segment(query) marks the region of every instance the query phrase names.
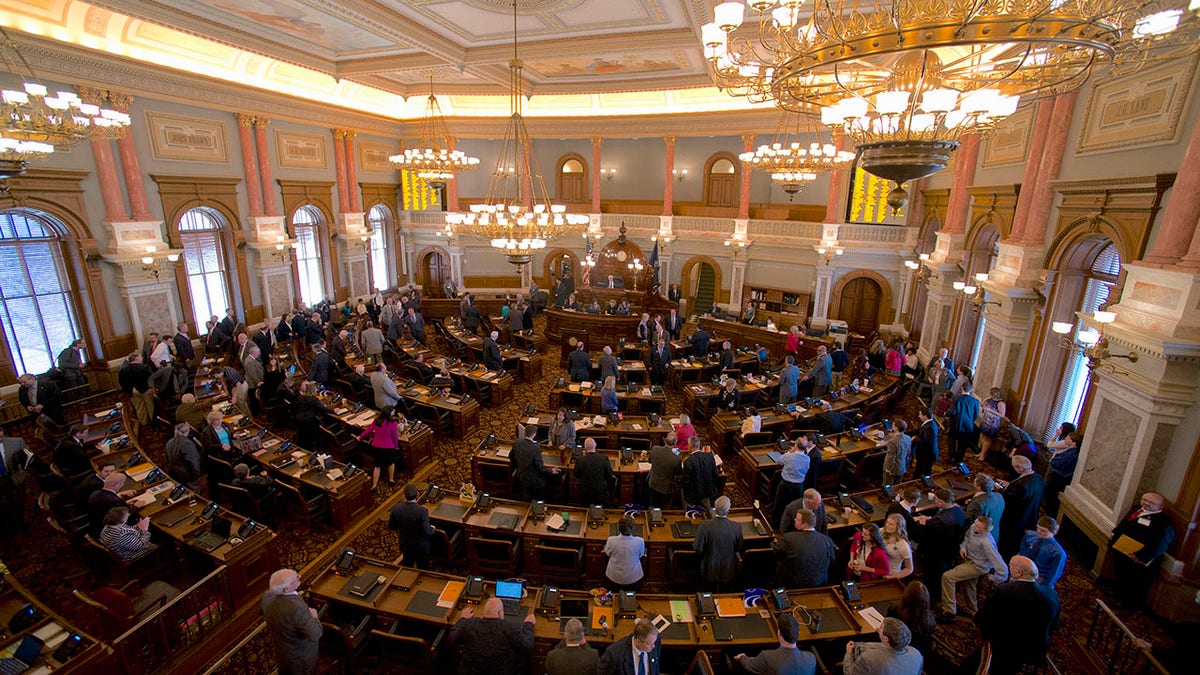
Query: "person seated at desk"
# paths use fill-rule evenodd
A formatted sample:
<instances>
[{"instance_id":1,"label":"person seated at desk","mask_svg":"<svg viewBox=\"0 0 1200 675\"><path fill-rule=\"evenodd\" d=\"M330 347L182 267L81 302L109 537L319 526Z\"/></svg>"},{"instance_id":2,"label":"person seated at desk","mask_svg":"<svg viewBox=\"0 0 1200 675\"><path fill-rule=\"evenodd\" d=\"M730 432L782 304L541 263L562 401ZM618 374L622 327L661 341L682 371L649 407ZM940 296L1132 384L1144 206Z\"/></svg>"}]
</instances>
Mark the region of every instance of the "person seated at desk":
<instances>
[{"instance_id":1,"label":"person seated at desk","mask_svg":"<svg viewBox=\"0 0 1200 675\"><path fill-rule=\"evenodd\" d=\"M593 314L598 315L602 313L602 308L600 304L598 299L593 299L590 305L588 305L586 310L588 314Z\"/></svg>"},{"instance_id":2,"label":"person seated at desk","mask_svg":"<svg viewBox=\"0 0 1200 675\"><path fill-rule=\"evenodd\" d=\"M623 297L617 307L615 314L619 316L630 316L632 312L631 305L627 297Z\"/></svg>"},{"instance_id":3,"label":"person seated at desk","mask_svg":"<svg viewBox=\"0 0 1200 675\"><path fill-rule=\"evenodd\" d=\"M545 665L546 675L596 675L599 658L599 654L596 649L587 644L582 622L576 618L570 618L562 629L564 638L546 656Z\"/></svg>"},{"instance_id":4,"label":"person seated at desk","mask_svg":"<svg viewBox=\"0 0 1200 675\"><path fill-rule=\"evenodd\" d=\"M726 379L722 388L718 395L718 410L723 411L732 411L736 409L740 394L737 388L737 380L731 377Z\"/></svg>"},{"instance_id":5,"label":"person seated at desk","mask_svg":"<svg viewBox=\"0 0 1200 675\"><path fill-rule=\"evenodd\" d=\"M603 287L611 289L624 289L624 279L610 274L602 284Z\"/></svg>"},{"instance_id":6,"label":"person seated at desk","mask_svg":"<svg viewBox=\"0 0 1200 675\"><path fill-rule=\"evenodd\" d=\"M889 617L884 619L878 630L880 642L859 642L851 641L847 643L843 666L844 675L864 675L878 673L886 673L890 675L918 675L922 672L923 658L922 654L910 645L912 632L898 619Z\"/></svg>"},{"instance_id":7,"label":"person seated at desk","mask_svg":"<svg viewBox=\"0 0 1200 675\"><path fill-rule=\"evenodd\" d=\"M756 315L756 309L753 302L747 302L744 307L741 314L740 321L742 324L753 325Z\"/></svg>"},{"instance_id":8,"label":"person seated at desk","mask_svg":"<svg viewBox=\"0 0 1200 675\"><path fill-rule=\"evenodd\" d=\"M579 311L579 304L576 296L574 291L567 296L565 303L563 303L562 308L568 310Z\"/></svg>"},{"instance_id":9,"label":"person seated at desk","mask_svg":"<svg viewBox=\"0 0 1200 675\"><path fill-rule=\"evenodd\" d=\"M561 451L570 448L574 448L576 444L576 430L574 422L569 416L567 409L560 407L551 425L550 434L550 443L557 449Z\"/></svg>"},{"instance_id":10,"label":"person seated at desk","mask_svg":"<svg viewBox=\"0 0 1200 675\"><path fill-rule=\"evenodd\" d=\"M615 391L615 384L616 378L610 375L604 379L602 388L600 393L601 413L608 414L618 412L619 406L619 400Z\"/></svg>"},{"instance_id":11,"label":"person seated at desk","mask_svg":"<svg viewBox=\"0 0 1200 675\"><path fill-rule=\"evenodd\" d=\"M617 315L617 303L615 299L609 299L607 304L604 308L604 314L609 315Z\"/></svg>"},{"instance_id":12,"label":"person seated at desk","mask_svg":"<svg viewBox=\"0 0 1200 675\"><path fill-rule=\"evenodd\" d=\"M714 302L709 312L711 316L715 319L720 319L722 320L726 318L725 312L718 302Z\"/></svg>"},{"instance_id":13,"label":"person seated at desk","mask_svg":"<svg viewBox=\"0 0 1200 675\"><path fill-rule=\"evenodd\" d=\"M750 406L747 412L747 416L741 423L740 432L743 437L749 433L758 433L762 431L762 417L758 410L755 406Z\"/></svg>"},{"instance_id":14,"label":"person seated at desk","mask_svg":"<svg viewBox=\"0 0 1200 675\"><path fill-rule=\"evenodd\" d=\"M179 406L176 410L175 417L178 422L186 422L191 425L194 429L202 429L205 424L205 416L211 409L211 405L197 401L195 395L191 393L187 393L182 395Z\"/></svg>"},{"instance_id":15,"label":"person seated at desk","mask_svg":"<svg viewBox=\"0 0 1200 675\"><path fill-rule=\"evenodd\" d=\"M89 458L100 453L93 447L87 446L82 442L86 432L82 424L76 423L71 426L68 434L54 447L51 459L52 463L62 475L69 478L79 476L88 473L93 469Z\"/></svg>"},{"instance_id":16,"label":"person seated at desk","mask_svg":"<svg viewBox=\"0 0 1200 675\"><path fill-rule=\"evenodd\" d=\"M752 658L744 653L737 654L735 660L744 672L754 675L815 675L817 663L815 655L811 652L798 649L797 644L800 633L799 622L789 614L781 614L777 621L779 647L760 652L758 656Z\"/></svg>"},{"instance_id":17,"label":"person seated at desk","mask_svg":"<svg viewBox=\"0 0 1200 675\"><path fill-rule=\"evenodd\" d=\"M572 382L580 382L590 380L590 375L591 362L590 355L585 350L585 343L579 342L574 350L568 357L568 376Z\"/></svg>"},{"instance_id":18,"label":"person seated at desk","mask_svg":"<svg viewBox=\"0 0 1200 675\"><path fill-rule=\"evenodd\" d=\"M238 463L233 467L234 473L233 486L247 490L259 503L260 507L264 512L269 509L277 493L274 480L270 478L265 470L260 470L257 475L251 473L249 465L242 463Z\"/></svg>"},{"instance_id":19,"label":"person seated at desk","mask_svg":"<svg viewBox=\"0 0 1200 675\"><path fill-rule=\"evenodd\" d=\"M458 675L475 675L486 672L492 675L515 675L528 671L528 660L534 645L534 633L535 613L530 611L521 624L505 620L503 601L493 597L486 601L482 608L482 617L476 619L474 607L469 605L463 609L460 620L451 628L448 637L449 645L459 651Z\"/></svg>"},{"instance_id":20,"label":"person seated at desk","mask_svg":"<svg viewBox=\"0 0 1200 675\"><path fill-rule=\"evenodd\" d=\"M123 505L112 507L104 517L99 540L107 549L122 560L128 561L157 546L150 542L149 517L141 517L134 526L126 524L130 517L130 509Z\"/></svg>"}]
</instances>

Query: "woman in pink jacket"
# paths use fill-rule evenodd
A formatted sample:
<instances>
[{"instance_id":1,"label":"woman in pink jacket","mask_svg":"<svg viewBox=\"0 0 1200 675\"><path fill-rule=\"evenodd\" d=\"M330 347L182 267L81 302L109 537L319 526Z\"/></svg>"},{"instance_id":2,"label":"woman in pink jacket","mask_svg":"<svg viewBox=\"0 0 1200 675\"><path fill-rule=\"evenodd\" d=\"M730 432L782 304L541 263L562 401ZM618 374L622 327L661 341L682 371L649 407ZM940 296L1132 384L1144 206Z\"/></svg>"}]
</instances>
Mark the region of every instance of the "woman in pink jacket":
<instances>
[{"instance_id":1,"label":"woman in pink jacket","mask_svg":"<svg viewBox=\"0 0 1200 675\"><path fill-rule=\"evenodd\" d=\"M372 490L377 488L381 475L381 470L386 466L388 477L388 485L392 486L395 482L395 463L397 459L399 426L395 414L394 407L389 406L382 409L374 420L364 430L358 437L360 441L369 441L374 465L372 476Z\"/></svg>"},{"instance_id":2,"label":"woman in pink jacket","mask_svg":"<svg viewBox=\"0 0 1200 675\"><path fill-rule=\"evenodd\" d=\"M880 528L871 522L862 526L859 532L855 534L852 540L850 550L850 560L847 566L847 578L857 581L869 581L884 578L890 573L890 565L885 544Z\"/></svg>"}]
</instances>

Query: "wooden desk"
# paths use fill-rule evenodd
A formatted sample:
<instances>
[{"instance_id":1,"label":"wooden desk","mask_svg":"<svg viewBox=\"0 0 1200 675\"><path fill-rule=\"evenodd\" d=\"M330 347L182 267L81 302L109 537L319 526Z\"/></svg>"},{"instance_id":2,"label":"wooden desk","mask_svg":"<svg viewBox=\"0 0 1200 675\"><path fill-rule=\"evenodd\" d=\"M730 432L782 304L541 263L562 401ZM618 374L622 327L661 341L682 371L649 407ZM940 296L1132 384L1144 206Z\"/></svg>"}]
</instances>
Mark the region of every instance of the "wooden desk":
<instances>
[{"instance_id":1,"label":"wooden desk","mask_svg":"<svg viewBox=\"0 0 1200 675\"><path fill-rule=\"evenodd\" d=\"M583 387L581 383L564 382L561 386L556 384L550 389L548 397L548 407L555 409L564 407L583 413L592 413L597 414L601 413L600 390L594 386ZM621 384L616 391L620 410L632 414L647 414L651 412L660 413L665 409L666 397L660 387L657 395L650 385L628 387Z\"/></svg>"},{"instance_id":2,"label":"wooden desk","mask_svg":"<svg viewBox=\"0 0 1200 675\"><path fill-rule=\"evenodd\" d=\"M488 370L480 365L470 366L460 362L452 364L450 359L443 357L438 357L427 361L428 365L436 369L445 369L458 383L461 391L468 391L463 380L471 380L478 386L486 386L491 388L492 395L490 405L499 406L511 399L513 387L513 378L511 374Z\"/></svg>"},{"instance_id":3,"label":"wooden desk","mask_svg":"<svg viewBox=\"0 0 1200 675\"><path fill-rule=\"evenodd\" d=\"M432 458L434 433L427 425L410 423L398 432L399 450L406 468L414 472ZM355 436L359 435L371 422L377 414L374 410L364 409L357 413L348 408L336 408L334 418L351 429Z\"/></svg>"},{"instance_id":4,"label":"wooden desk","mask_svg":"<svg viewBox=\"0 0 1200 675\"><path fill-rule=\"evenodd\" d=\"M533 382L541 378L543 357L540 350L535 347L524 347L518 348L511 345L500 345L502 366L506 371L510 370L518 372L523 382ZM464 330L455 318L445 322L445 328L450 339L455 340L472 354L472 358L482 362L483 346L484 338Z\"/></svg>"},{"instance_id":5,"label":"wooden desk","mask_svg":"<svg viewBox=\"0 0 1200 675\"><path fill-rule=\"evenodd\" d=\"M714 407L713 399L720 394L721 388L709 380L682 386L683 408L694 422L704 420L709 416L708 411ZM753 382L748 382L744 379L738 382L737 388L741 402L738 406L739 410L743 405L755 405L761 408L767 407L778 400L779 378L773 374L759 378L755 378Z\"/></svg>"},{"instance_id":6,"label":"wooden desk","mask_svg":"<svg viewBox=\"0 0 1200 675\"><path fill-rule=\"evenodd\" d=\"M112 649L65 619L45 605L5 569L0 577L0 615L6 623L26 605L31 605L36 613L33 621L27 627L15 632L6 631L0 639L0 653L11 654L26 636L36 635L46 643L29 672L37 672L47 670L68 675L104 672L109 664L104 663L112 656ZM54 659L54 653L73 633L81 638L79 650L65 663Z\"/></svg>"},{"instance_id":7,"label":"wooden desk","mask_svg":"<svg viewBox=\"0 0 1200 675\"><path fill-rule=\"evenodd\" d=\"M516 498L517 491L507 477L511 475L508 454L511 450L511 442L501 442L493 447L488 447L485 441L480 444L472 458L472 481L477 488L498 496ZM649 503L645 477L649 471L649 465L643 463L640 450L632 452L631 461L623 463L621 449L596 451L608 458L616 479L615 493L611 495L610 502L614 504ZM543 462L547 467L558 466L562 468L561 479L556 492L552 484L547 489L551 500L566 503L581 504L579 484L573 475L575 461L572 454L574 448L561 452L550 446L542 445Z\"/></svg>"},{"instance_id":8,"label":"wooden desk","mask_svg":"<svg viewBox=\"0 0 1200 675\"><path fill-rule=\"evenodd\" d=\"M565 368L569 354L581 340L590 348L594 346L598 350L606 345L616 348L622 339L629 343L637 342L637 327L640 322L640 315L621 316L594 314L573 310L547 309L545 313L547 322L545 334L550 350L558 346L560 358L559 365Z\"/></svg>"},{"instance_id":9,"label":"wooden desk","mask_svg":"<svg viewBox=\"0 0 1200 675\"><path fill-rule=\"evenodd\" d=\"M762 327L743 324L731 320L717 319L705 315L700 317L699 324L707 330L715 341L730 340L735 347L751 347L756 344L767 347L772 359L777 361L783 359L788 334L786 330L775 331ZM816 355L818 346L825 345L830 352L835 341L831 337L815 338L801 335L799 355L801 359L808 359Z\"/></svg>"}]
</instances>

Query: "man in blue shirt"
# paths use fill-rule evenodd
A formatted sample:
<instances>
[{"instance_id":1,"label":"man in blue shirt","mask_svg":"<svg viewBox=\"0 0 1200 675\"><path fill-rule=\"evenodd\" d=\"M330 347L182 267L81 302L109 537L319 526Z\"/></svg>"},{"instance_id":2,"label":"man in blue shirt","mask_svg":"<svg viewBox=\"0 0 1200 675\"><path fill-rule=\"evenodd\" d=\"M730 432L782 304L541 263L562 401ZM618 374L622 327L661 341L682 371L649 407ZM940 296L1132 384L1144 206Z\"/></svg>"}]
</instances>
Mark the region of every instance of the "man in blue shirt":
<instances>
[{"instance_id":1,"label":"man in blue shirt","mask_svg":"<svg viewBox=\"0 0 1200 675\"><path fill-rule=\"evenodd\" d=\"M792 442L787 452L779 456L777 463L781 465L780 481L777 488L772 521L778 522L787 505L793 501L803 496L805 477L810 467L811 460L806 451L812 441L805 435Z\"/></svg>"},{"instance_id":2,"label":"man in blue shirt","mask_svg":"<svg viewBox=\"0 0 1200 675\"><path fill-rule=\"evenodd\" d=\"M780 380L779 403L786 404L796 401L799 379L799 369L795 364L794 356L789 355L785 357L785 366L780 372Z\"/></svg>"},{"instance_id":3,"label":"man in blue shirt","mask_svg":"<svg viewBox=\"0 0 1200 675\"><path fill-rule=\"evenodd\" d=\"M1066 561L1065 551L1055 537L1059 527L1058 523L1053 517L1043 516L1038 519L1036 532L1027 532L1022 540L1019 554L1034 561L1039 571L1037 581L1041 585L1052 589L1063 575Z\"/></svg>"}]
</instances>

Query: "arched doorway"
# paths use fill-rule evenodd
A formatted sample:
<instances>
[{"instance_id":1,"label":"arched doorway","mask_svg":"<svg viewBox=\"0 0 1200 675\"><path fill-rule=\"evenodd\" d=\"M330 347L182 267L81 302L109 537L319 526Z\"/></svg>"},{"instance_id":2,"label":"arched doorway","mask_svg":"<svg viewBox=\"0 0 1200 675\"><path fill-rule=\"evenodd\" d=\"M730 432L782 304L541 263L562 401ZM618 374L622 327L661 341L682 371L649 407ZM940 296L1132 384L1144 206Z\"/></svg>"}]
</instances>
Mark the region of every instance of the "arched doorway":
<instances>
[{"instance_id":1,"label":"arched doorway","mask_svg":"<svg viewBox=\"0 0 1200 675\"><path fill-rule=\"evenodd\" d=\"M556 188L557 202L562 203L569 203L586 202L588 198L588 179L587 164L583 157L573 152L560 157L557 166L556 178L557 184Z\"/></svg>"},{"instance_id":2,"label":"arched doorway","mask_svg":"<svg viewBox=\"0 0 1200 675\"><path fill-rule=\"evenodd\" d=\"M718 153L711 156L705 166L704 202L706 206L719 207L737 207L740 198L739 161L735 156L729 153Z\"/></svg>"},{"instance_id":3,"label":"arched doorway","mask_svg":"<svg viewBox=\"0 0 1200 675\"><path fill-rule=\"evenodd\" d=\"M556 289L556 283L565 276L573 280L573 284L579 283L579 262L575 253L567 249L559 249L552 250L546 257L544 263L544 287L553 296Z\"/></svg>"},{"instance_id":4,"label":"arched doorway","mask_svg":"<svg viewBox=\"0 0 1200 675\"><path fill-rule=\"evenodd\" d=\"M686 315L699 314L709 311L713 303L719 301L721 288L721 269L715 260L707 256L698 256L687 260L681 271L682 313Z\"/></svg>"},{"instance_id":5,"label":"arched doorway","mask_svg":"<svg viewBox=\"0 0 1200 675\"><path fill-rule=\"evenodd\" d=\"M425 294L434 297L446 297L444 290L447 281L452 280L450 265L448 258L440 249L432 249L423 253L419 259L418 266L419 279Z\"/></svg>"},{"instance_id":6,"label":"arched doorway","mask_svg":"<svg viewBox=\"0 0 1200 675\"><path fill-rule=\"evenodd\" d=\"M911 300L907 310L908 314L908 321L907 326L911 337L919 339L925 316L925 310L928 300L928 283L916 283L911 295ZM932 254L936 248L937 239L936 235L941 226L937 216L932 216L926 222L922 229L922 233L916 251L917 255L926 254Z\"/></svg>"},{"instance_id":7,"label":"arched doorway","mask_svg":"<svg viewBox=\"0 0 1200 675\"><path fill-rule=\"evenodd\" d=\"M987 315L983 311L975 312L967 296L959 294L956 304L959 313L958 328L951 355L958 364L966 364L975 370L982 343ZM1000 232L996 224L990 220L978 225L970 238L964 262L965 275L962 281L967 286L980 286L976 275L990 273L997 257Z\"/></svg>"},{"instance_id":8,"label":"arched doorway","mask_svg":"<svg viewBox=\"0 0 1200 675\"><path fill-rule=\"evenodd\" d=\"M846 322L849 330L862 335L869 335L875 332L879 326L878 316L883 293L879 284L868 277L859 277L846 284L840 296L840 309L837 317Z\"/></svg>"}]
</instances>

